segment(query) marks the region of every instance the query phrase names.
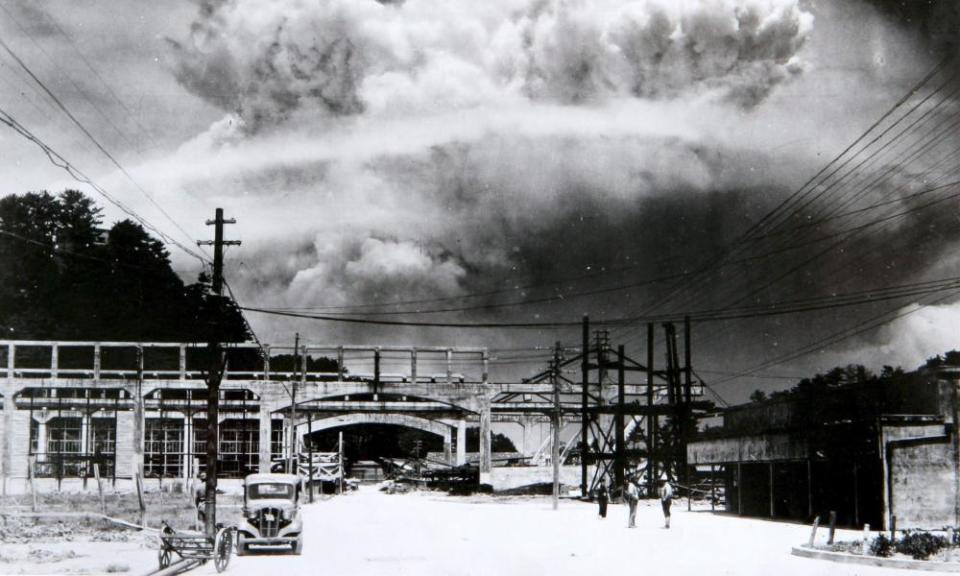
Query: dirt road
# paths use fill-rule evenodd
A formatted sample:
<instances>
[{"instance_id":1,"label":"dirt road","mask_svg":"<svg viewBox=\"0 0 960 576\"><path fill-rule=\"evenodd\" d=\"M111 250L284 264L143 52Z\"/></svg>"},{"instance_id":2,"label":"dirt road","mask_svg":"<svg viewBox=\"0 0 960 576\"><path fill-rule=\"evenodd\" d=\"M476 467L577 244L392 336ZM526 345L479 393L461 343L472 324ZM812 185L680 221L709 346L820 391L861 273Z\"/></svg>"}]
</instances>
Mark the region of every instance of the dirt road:
<instances>
[{"instance_id":1,"label":"dirt road","mask_svg":"<svg viewBox=\"0 0 960 576\"><path fill-rule=\"evenodd\" d=\"M385 495L368 486L358 492L305 506L305 549L301 557L268 555L234 557L227 573L234 576L367 575L561 575L634 572L677 575L729 574L740 575L858 575L904 574L894 570L843 565L791 557L789 548L808 539L809 526L754 520L677 510L671 530L663 530L659 507L641 505L635 530L626 528L626 508L612 505L608 519L599 521L594 505L565 501L557 512L551 509L549 498L508 499L484 497L457 498L434 493ZM213 566L205 566L195 573L213 574ZM853 540L854 532L844 535Z\"/></svg>"}]
</instances>

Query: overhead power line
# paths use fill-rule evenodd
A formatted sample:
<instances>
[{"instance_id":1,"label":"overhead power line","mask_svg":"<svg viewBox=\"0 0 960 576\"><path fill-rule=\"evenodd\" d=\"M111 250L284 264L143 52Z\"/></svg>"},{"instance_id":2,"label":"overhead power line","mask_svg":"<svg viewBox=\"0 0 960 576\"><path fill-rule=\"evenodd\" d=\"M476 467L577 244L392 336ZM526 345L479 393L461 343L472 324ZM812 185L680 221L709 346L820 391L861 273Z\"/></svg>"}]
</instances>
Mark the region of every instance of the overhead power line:
<instances>
[{"instance_id":1,"label":"overhead power line","mask_svg":"<svg viewBox=\"0 0 960 576\"><path fill-rule=\"evenodd\" d=\"M55 104L90 141L161 213L168 220L187 238L192 242L194 240L177 221L142 187L112 153L108 151L86 127L66 106L48 86L39 78L4 40L0 37L0 45L14 60L47 95ZM181 244L173 242L173 244L183 249ZM197 257L196 253L188 251L187 253Z\"/></svg>"},{"instance_id":2,"label":"overhead power line","mask_svg":"<svg viewBox=\"0 0 960 576\"><path fill-rule=\"evenodd\" d=\"M90 186L110 203L135 220L145 228L157 234L163 242L176 246L205 265L209 262L207 258L181 243L164 232L145 218L114 197L102 187L90 178L81 170L15 119L10 113L0 107L0 122L6 125L41 148L51 163L67 172L73 179Z\"/></svg>"}]
</instances>

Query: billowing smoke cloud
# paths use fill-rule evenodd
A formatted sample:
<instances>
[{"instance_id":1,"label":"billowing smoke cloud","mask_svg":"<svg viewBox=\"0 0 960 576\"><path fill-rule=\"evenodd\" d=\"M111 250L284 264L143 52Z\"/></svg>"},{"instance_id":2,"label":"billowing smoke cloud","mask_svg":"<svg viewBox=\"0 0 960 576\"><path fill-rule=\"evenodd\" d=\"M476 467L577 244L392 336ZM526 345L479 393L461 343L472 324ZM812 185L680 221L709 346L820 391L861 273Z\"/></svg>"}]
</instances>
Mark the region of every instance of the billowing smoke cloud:
<instances>
[{"instance_id":1,"label":"billowing smoke cloud","mask_svg":"<svg viewBox=\"0 0 960 576\"><path fill-rule=\"evenodd\" d=\"M817 37L811 14L799 0L711 0L700 2L585 0L494 0L468 3L428 0L384 4L371 0L225 0L205 4L189 36L173 43L174 72L184 86L227 115L170 157L141 167L138 175L166 195L199 189L241 221L231 232L243 238L243 266L229 266L233 285L247 302L264 306L325 308L373 302L445 298L539 284L542 288L442 304L453 307L559 295L676 274L701 265L803 181L895 101L928 63L910 56L909 43L859 4L828 7L840 21ZM955 237L945 212L902 220L844 249L817 255L823 245L813 244L769 261L729 268L702 288L701 308L724 305L770 280L770 266L817 257L817 268L751 296L755 303L956 273L960 264L931 269ZM534 306L499 308L425 318L509 321L623 316L645 310L673 291L675 283L658 283L638 289ZM727 345L736 332L745 343L718 353L719 368L739 369L834 329L835 316L825 314L802 323L785 320L739 324L718 340ZM472 332L403 334L389 328L386 342L508 345L513 335ZM315 339L383 341L384 333L323 324ZM697 333L696 354L719 348L708 326ZM253 317L268 339L292 325ZM902 195L918 190L914 171L893 182ZM625 270L584 281L563 279L610 268ZM558 335L530 333L524 343L551 344ZM823 235L843 230L839 219L819 230Z\"/></svg>"},{"instance_id":2,"label":"billowing smoke cloud","mask_svg":"<svg viewBox=\"0 0 960 576\"><path fill-rule=\"evenodd\" d=\"M437 0L411 0L400 5L385 5L372 0L325 0L318 2L235 0L206 5L187 42L175 42L178 79L195 93L226 110L237 112L253 130L288 118L300 110L334 116L349 116L375 112L467 107L500 99L526 98L570 104L595 102L613 96L669 98L701 93L750 108L764 99L773 87L803 69L797 54L811 29L812 17L791 0L712 0L708 2L581 0L498 0L491 2L462 3Z\"/></svg>"}]
</instances>

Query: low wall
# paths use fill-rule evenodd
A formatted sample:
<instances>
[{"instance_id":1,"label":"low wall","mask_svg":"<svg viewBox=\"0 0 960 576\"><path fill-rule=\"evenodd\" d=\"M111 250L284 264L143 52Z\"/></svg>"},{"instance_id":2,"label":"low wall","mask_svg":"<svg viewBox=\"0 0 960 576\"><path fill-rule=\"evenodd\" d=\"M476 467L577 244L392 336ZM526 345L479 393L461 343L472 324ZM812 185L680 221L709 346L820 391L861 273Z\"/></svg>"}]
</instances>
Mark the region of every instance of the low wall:
<instances>
[{"instance_id":1,"label":"low wall","mask_svg":"<svg viewBox=\"0 0 960 576\"><path fill-rule=\"evenodd\" d=\"M553 482L553 466L525 466L523 467L494 467L490 476L490 483L495 491L501 491L536 484ZM560 480L561 486L578 488L581 480L581 470L579 466L560 466ZM591 479L593 471L592 467L588 469Z\"/></svg>"}]
</instances>

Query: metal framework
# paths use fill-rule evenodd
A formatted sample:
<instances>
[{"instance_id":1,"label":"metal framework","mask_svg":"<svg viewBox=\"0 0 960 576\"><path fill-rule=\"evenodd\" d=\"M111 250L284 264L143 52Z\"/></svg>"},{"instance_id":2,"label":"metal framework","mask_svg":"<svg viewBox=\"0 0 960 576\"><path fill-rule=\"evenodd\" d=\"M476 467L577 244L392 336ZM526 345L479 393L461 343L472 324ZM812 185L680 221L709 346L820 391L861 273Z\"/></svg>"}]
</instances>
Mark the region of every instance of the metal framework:
<instances>
[{"instance_id":1,"label":"metal framework","mask_svg":"<svg viewBox=\"0 0 960 576\"><path fill-rule=\"evenodd\" d=\"M579 441L575 447L572 441L564 448L561 463L568 454L577 453L581 469L581 495L588 498L602 481L612 486L615 492L623 487L628 472L645 480L647 495L654 495L659 474L664 474L682 485L688 485L689 473L686 457L686 445L695 429L696 417L712 408L712 403L699 400L702 395L702 383L694 383L691 362L690 319L684 321L684 361L680 363L677 330L671 322L663 324L664 336L665 369L657 370L654 366L656 348L654 324L647 324L647 362L642 363L626 355L623 344L612 349L607 331L597 331L591 336L589 317L584 317L582 327L582 345L575 355L568 357L558 343L548 369L525 381L531 383L554 382L556 392L553 398L543 393L520 404L515 397L503 396L494 401L502 412L510 408L547 414L556 413L568 422L579 415L580 422ZM580 381L576 383L565 375L579 363ZM628 378L628 374L640 376L640 381Z\"/></svg>"}]
</instances>

